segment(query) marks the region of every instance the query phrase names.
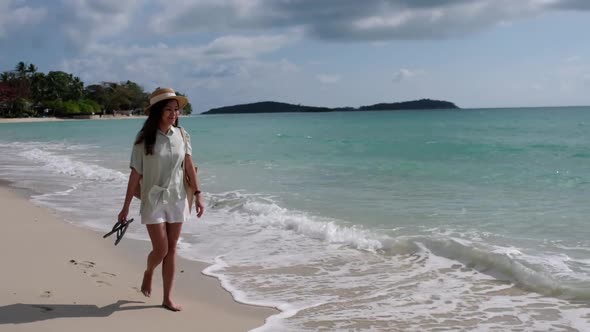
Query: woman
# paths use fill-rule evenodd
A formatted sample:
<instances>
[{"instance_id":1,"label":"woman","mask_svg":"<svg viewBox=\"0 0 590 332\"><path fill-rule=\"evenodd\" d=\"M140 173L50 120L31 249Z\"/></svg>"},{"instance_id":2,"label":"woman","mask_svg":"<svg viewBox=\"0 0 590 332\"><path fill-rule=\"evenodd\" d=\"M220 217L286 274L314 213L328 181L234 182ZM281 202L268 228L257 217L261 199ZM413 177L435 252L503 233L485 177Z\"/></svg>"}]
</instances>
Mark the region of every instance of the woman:
<instances>
[{"instance_id":1,"label":"woman","mask_svg":"<svg viewBox=\"0 0 590 332\"><path fill-rule=\"evenodd\" d=\"M138 134L132 152L130 165L131 171L123 207L118 216L119 221L127 220L130 204L136 189L141 183L141 203L140 212L142 224L146 225L152 244L152 250L147 257L147 268L144 274L140 291L148 298L151 294L152 276L156 267L162 262L163 294L163 307L173 311L181 311L181 307L173 302L171 295L175 271L176 246L181 232L182 224L189 213L189 208L183 180L186 172L193 189L195 187L197 217L201 217L204 211L198 184L196 171L191 157L192 149L188 133L178 126L178 118L180 110L189 103L186 97L178 96L171 88L158 88L150 96L150 104L144 111L149 115Z\"/></svg>"}]
</instances>

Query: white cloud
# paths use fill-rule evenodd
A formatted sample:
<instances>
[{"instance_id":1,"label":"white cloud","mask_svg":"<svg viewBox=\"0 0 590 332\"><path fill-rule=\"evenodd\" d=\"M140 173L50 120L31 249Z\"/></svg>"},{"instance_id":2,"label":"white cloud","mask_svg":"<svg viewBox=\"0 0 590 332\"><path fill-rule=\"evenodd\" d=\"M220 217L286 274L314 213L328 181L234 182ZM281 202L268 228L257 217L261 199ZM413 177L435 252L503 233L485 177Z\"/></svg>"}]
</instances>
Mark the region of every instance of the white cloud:
<instances>
[{"instance_id":1,"label":"white cloud","mask_svg":"<svg viewBox=\"0 0 590 332\"><path fill-rule=\"evenodd\" d=\"M204 46L199 48L200 53L226 59L243 58L253 58L260 54L273 52L291 42L293 40L287 35L269 35L265 36L257 36L253 37L239 36L224 36L216 39L210 43Z\"/></svg>"},{"instance_id":2,"label":"white cloud","mask_svg":"<svg viewBox=\"0 0 590 332\"><path fill-rule=\"evenodd\" d=\"M588 2L580 0L432 0L419 1L401 0L363 0L362 4L357 0L322 1L312 0L285 1L265 0L236 0L168 1L161 0L162 10L154 19L152 26L154 30L162 34L173 34L181 32L187 32L278 29L285 28L300 28L309 36L327 40L362 40L377 41L401 39L436 39L460 36L492 26L509 24L514 20L539 15L550 10L581 10L590 9Z\"/></svg>"},{"instance_id":3,"label":"white cloud","mask_svg":"<svg viewBox=\"0 0 590 332\"><path fill-rule=\"evenodd\" d=\"M421 70L411 70L406 68L402 68L395 73L394 72L393 79L392 77L393 82L400 82L417 76L418 75L422 74L424 72Z\"/></svg>"},{"instance_id":4,"label":"white cloud","mask_svg":"<svg viewBox=\"0 0 590 332\"><path fill-rule=\"evenodd\" d=\"M554 73L555 80L560 82L561 88L566 91L576 91L582 93L587 92L587 88L588 78L590 78L590 65L578 60L570 62L565 65L558 67L556 73Z\"/></svg>"},{"instance_id":5,"label":"white cloud","mask_svg":"<svg viewBox=\"0 0 590 332\"><path fill-rule=\"evenodd\" d=\"M531 89L539 92L543 92L545 98L553 98L562 100L568 100L568 98L572 100L578 99L582 100L586 94L590 81L590 64L583 62L581 58L576 57L572 60L568 61L569 58L564 61L555 63L544 67L544 71L540 70L537 71L537 77L533 78L528 77L529 83L523 80L523 84L530 84Z\"/></svg>"},{"instance_id":6,"label":"white cloud","mask_svg":"<svg viewBox=\"0 0 590 332\"><path fill-rule=\"evenodd\" d=\"M254 59L261 55L271 53L291 43L296 39L290 35L286 34L278 35L242 36L236 35L229 35L217 38L206 44L193 46L189 45L170 46L164 43L160 43L150 46L107 44L94 44L89 47L88 53L115 56L125 58L154 58L165 63L177 63L186 62L197 65L204 65L224 61L229 61L249 59Z\"/></svg>"},{"instance_id":7,"label":"white cloud","mask_svg":"<svg viewBox=\"0 0 590 332\"><path fill-rule=\"evenodd\" d=\"M385 47L391 45L391 42L387 41L373 41L369 43L371 44L370 45L377 48L381 47Z\"/></svg>"},{"instance_id":8,"label":"white cloud","mask_svg":"<svg viewBox=\"0 0 590 332\"><path fill-rule=\"evenodd\" d=\"M281 59L279 63L281 71L285 72L286 73L293 73L300 72L301 69L295 64L291 62L286 59Z\"/></svg>"},{"instance_id":9,"label":"white cloud","mask_svg":"<svg viewBox=\"0 0 590 332\"><path fill-rule=\"evenodd\" d=\"M581 61L582 59L582 57L577 55L572 55L574 56L567 57L565 60L565 62L569 63Z\"/></svg>"},{"instance_id":10,"label":"white cloud","mask_svg":"<svg viewBox=\"0 0 590 332\"><path fill-rule=\"evenodd\" d=\"M6 37L7 33L11 31L15 31L29 26L33 26L37 25L47 17L47 8L43 7L37 7L23 6L21 1L3 0L0 4L0 38Z\"/></svg>"},{"instance_id":11,"label":"white cloud","mask_svg":"<svg viewBox=\"0 0 590 332\"><path fill-rule=\"evenodd\" d=\"M290 43L294 39L287 35L263 35L250 37L242 36L226 36L215 39L204 45L185 45L173 46L161 43L150 46L126 46L115 44L94 44L89 46L88 50L77 57L62 62L61 70L78 74L87 85L103 81L114 81L131 80L140 83L147 91L159 86L171 86L196 98L195 91L208 91L208 102L214 101L218 98L228 99L226 95L214 96L229 88L240 91L240 96L256 93L268 86L279 86L292 76L300 71L299 67L286 59L263 61L257 59L262 55L272 52Z\"/></svg>"},{"instance_id":12,"label":"white cloud","mask_svg":"<svg viewBox=\"0 0 590 332\"><path fill-rule=\"evenodd\" d=\"M342 79L341 78L339 75L327 74L319 74L315 76L321 83L326 84L333 84L338 82Z\"/></svg>"},{"instance_id":13,"label":"white cloud","mask_svg":"<svg viewBox=\"0 0 590 332\"><path fill-rule=\"evenodd\" d=\"M111 37L121 33L130 26L132 17L137 11L139 2L135 0L62 0L63 11L60 15L60 22L65 35L73 47L77 49L84 49L106 37Z\"/></svg>"}]
</instances>

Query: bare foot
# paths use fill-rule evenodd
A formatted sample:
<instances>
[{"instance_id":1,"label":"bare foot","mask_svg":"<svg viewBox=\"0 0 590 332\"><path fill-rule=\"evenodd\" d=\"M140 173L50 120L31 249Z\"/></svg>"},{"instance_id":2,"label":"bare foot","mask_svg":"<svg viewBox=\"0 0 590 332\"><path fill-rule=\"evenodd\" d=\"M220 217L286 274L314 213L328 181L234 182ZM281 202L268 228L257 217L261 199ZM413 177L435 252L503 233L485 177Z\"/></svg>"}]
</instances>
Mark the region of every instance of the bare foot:
<instances>
[{"instance_id":1,"label":"bare foot","mask_svg":"<svg viewBox=\"0 0 590 332\"><path fill-rule=\"evenodd\" d=\"M151 293L151 288L153 272L151 273L145 270L141 287L141 291L146 297L150 297Z\"/></svg>"},{"instance_id":2,"label":"bare foot","mask_svg":"<svg viewBox=\"0 0 590 332\"><path fill-rule=\"evenodd\" d=\"M168 302L166 302L162 303L162 307L168 310L172 311L177 312L182 310L182 306L177 305L170 301Z\"/></svg>"}]
</instances>

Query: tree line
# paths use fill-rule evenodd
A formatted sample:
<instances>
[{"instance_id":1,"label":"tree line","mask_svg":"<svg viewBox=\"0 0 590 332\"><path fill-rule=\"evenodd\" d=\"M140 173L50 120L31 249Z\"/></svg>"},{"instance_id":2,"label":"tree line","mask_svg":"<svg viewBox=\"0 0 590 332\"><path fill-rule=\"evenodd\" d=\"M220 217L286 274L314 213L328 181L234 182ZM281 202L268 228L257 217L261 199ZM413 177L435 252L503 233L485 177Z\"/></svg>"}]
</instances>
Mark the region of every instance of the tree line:
<instances>
[{"instance_id":1,"label":"tree line","mask_svg":"<svg viewBox=\"0 0 590 332\"><path fill-rule=\"evenodd\" d=\"M120 82L103 82L86 86L79 77L62 71L50 71L46 74L38 71L37 65L19 62L13 70L3 71L0 75L0 117L37 117L46 116L69 117L77 115L114 114L119 111L126 111L133 114L143 114L143 109L148 103L149 94L138 84L132 81ZM184 114L192 114L192 108L189 103L184 109Z\"/></svg>"}]
</instances>

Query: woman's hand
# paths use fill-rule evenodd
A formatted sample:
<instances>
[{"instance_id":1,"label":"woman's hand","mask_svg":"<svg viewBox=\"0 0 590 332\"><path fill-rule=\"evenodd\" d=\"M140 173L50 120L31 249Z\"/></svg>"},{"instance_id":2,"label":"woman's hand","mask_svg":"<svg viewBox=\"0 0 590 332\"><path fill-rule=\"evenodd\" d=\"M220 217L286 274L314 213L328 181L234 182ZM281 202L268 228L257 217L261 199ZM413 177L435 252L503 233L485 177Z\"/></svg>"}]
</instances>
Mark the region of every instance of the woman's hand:
<instances>
[{"instance_id":1,"label":"woman's hand","mask_svg":"<svg viewBox=\"0 0 590 332\"><path fill-rule=\"evenodd\" d=\"M129 207L125 206L123 208L118 215L118 221L122 222L127 220L127 218L129 211Z\"/></svg>"},{"instance_id":2,"label":"woman's hand","mask_svg":"<svg viewBox=\"0 0 590 332\"><path fill-rule=\"evenodd\" d=\"M197 217L199 218L203 215L204 211L204 206L202 202L201 196L199 193L197 196L196 205L196 209Z\"/></svg>"},{"instance_id":3,"label":"woman's hand","mask_svg":"<svg viewBox=\"0 0 590 332\"><path fill-rule=\"evenodd\" d=\"M142 176L136 169L132 167L130 173L124 202L123 207L118 216L118 221L123 222L121 221L126 221L129 213L129 207L134 196L134 192L139 185Z\"/></svg>"}]
</instances>

